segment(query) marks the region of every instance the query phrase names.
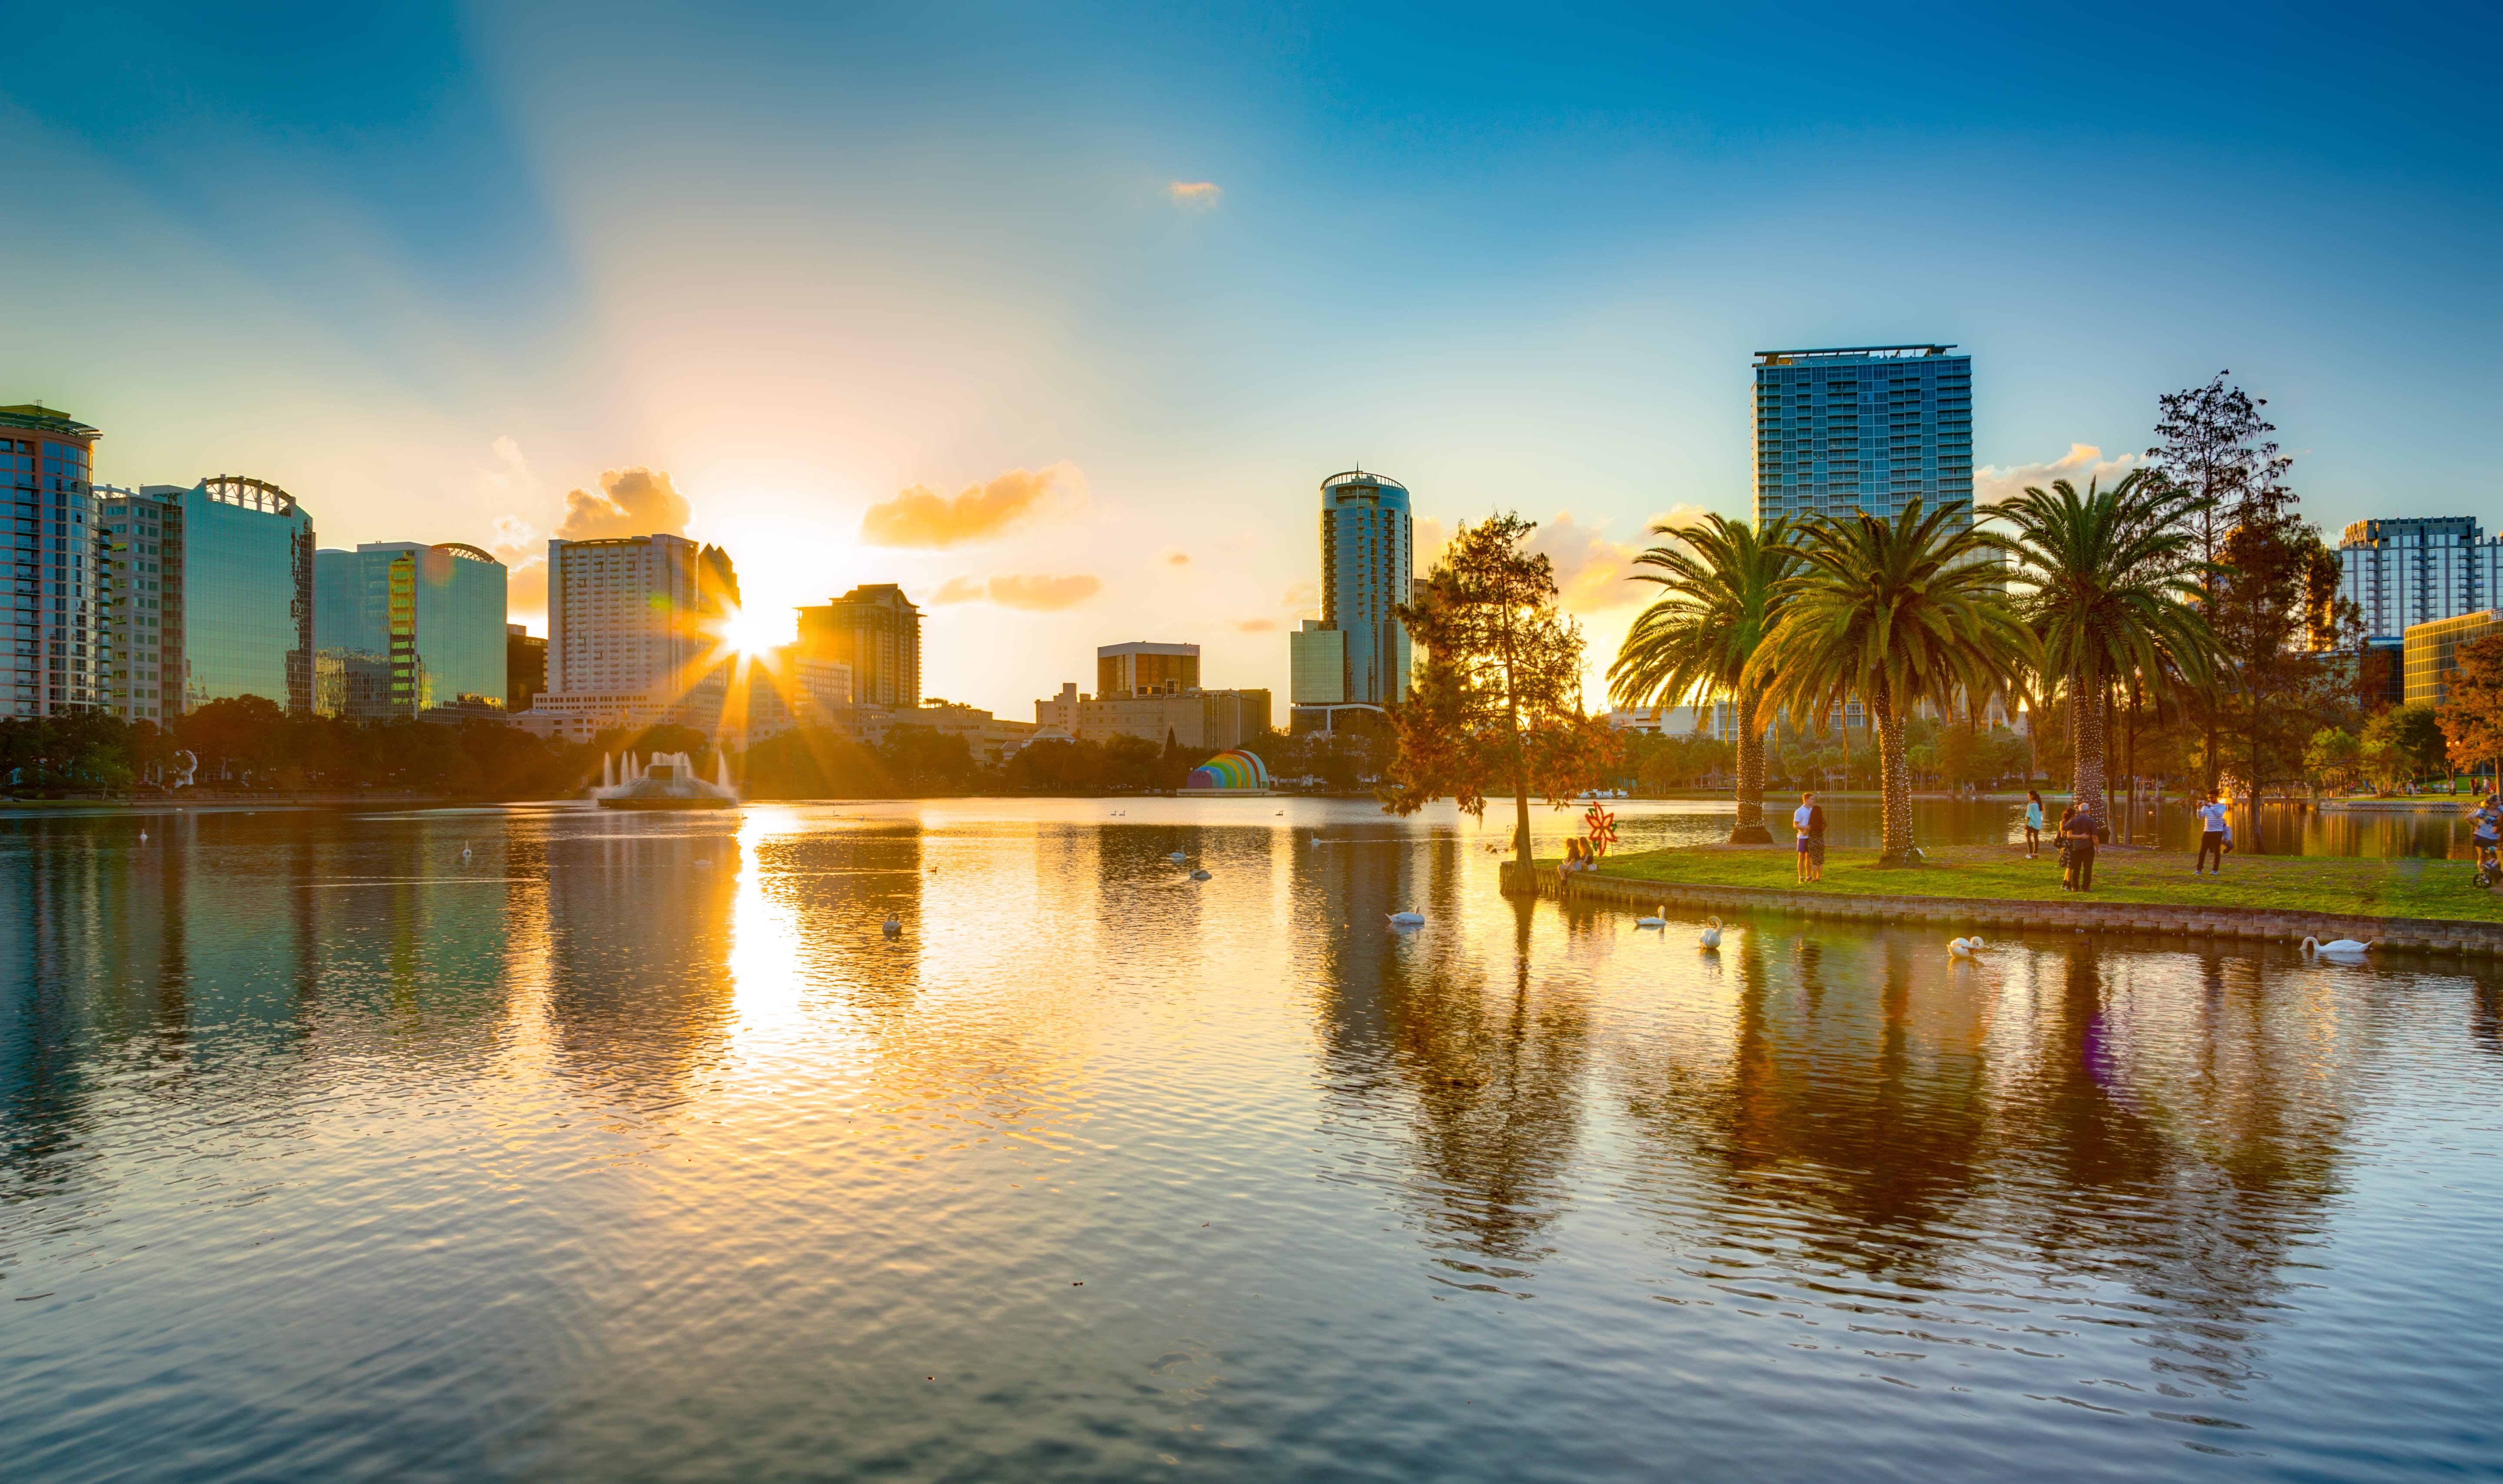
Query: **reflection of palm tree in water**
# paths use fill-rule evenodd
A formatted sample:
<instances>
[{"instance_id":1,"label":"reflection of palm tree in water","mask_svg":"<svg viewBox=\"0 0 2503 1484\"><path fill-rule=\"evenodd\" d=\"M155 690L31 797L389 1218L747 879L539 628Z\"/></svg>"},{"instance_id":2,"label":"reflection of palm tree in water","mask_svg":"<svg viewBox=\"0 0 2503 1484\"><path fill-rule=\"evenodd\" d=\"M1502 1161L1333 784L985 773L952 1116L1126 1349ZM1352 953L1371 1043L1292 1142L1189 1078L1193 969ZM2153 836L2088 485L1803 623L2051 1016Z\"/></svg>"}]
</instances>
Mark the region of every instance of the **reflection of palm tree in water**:
<instances>
[{"instance_id":1,"label":"reflection of palm tree in water","mask_svg":"<svg viewBox=\"0 0 2503 1484\"><path fill-rule=\"evenodd\" d=\"M1835 1267L1899 1275L1928 1267L1943 1251L1938 1229L1956 1219L1976 1187L1985 1122L1978 1048L1958 1032L1953 1008L1931 1005L1927 1038L1916 1024L1912 944L1890 937L1832 944L1797 938L1793 965L1768 965L1782 941L1771 933L1749 933L1732 956L1740 986L1727 1069L1717 1072L1677 1064L1637 1071L1629 1110L1662 1141L1689 1151L1682 1164L1704 1174L1733 1242L1753 1247L1777 1229ZM1879 988L1873 1024L1858 987L1873 978ZM1677 1178L1673 1167L1645 1175L1646 1184ZM1795 980L1797 996L1779 992Z\"/></svg>"}]
</instances>

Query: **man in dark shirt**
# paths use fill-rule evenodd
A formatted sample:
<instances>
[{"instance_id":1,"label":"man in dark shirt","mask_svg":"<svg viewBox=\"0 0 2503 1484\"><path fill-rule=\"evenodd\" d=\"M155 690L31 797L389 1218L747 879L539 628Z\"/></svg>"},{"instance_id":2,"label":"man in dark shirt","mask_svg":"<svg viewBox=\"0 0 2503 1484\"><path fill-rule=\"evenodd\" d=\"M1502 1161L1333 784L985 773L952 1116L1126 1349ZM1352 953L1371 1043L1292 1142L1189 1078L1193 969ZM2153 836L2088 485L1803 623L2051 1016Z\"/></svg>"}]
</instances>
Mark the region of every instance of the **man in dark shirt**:
<instances>
[{"instance_id":1,"label":"man in dark shirt","mask_svg":"<svg viewBox=\"0 0 2503 1484\"><path fill-rule=\"evenodd\" d=\"M2080 808L2064 822L2064 829L2067 835L2067 887L2072 890L2090 891L2099 831L2096 815Z\"/></svg>"}]
</instances>

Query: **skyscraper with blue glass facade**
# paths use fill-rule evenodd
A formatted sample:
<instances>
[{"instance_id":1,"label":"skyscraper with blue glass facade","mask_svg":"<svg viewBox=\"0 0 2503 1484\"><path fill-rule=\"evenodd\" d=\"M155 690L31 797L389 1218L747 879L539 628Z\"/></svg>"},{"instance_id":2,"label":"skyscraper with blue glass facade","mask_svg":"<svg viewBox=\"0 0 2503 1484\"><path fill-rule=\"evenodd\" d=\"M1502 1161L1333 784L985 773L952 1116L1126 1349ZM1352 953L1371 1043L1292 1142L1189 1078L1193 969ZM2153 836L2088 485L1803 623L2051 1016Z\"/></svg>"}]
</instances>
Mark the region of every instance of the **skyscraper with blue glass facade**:
<instances>
[{"instance_id":1,"label":"skyscraper with blue glass facade","mask_svg":"<svg viewBox=\"0 0 2503 1484\"><path fill-rule=\"evenodd\" d=\"M0 524L9 528L6 648L0 655L0 715L40 716L104 708L109 701L111 632L103 621L109 567L90 481L91 451L100 431L52 409L30 404L0 407Z\"/></svg>"},{"instance_id":2,"label":"skyscraper with blue glass facade","mask_svg":"<svg viewBox=\"0 0 2503 1484\"><path fill-rule=\"evenodd\" d=\"M1756 520L1859 513L1892 517L1916 497L1931 510L1944 502L1960 502L1970 516L1972 498L1971 357L1951 355L1952 346L1932 344L1758 352L1755 368Z\"/></svg>"}]
</instances>

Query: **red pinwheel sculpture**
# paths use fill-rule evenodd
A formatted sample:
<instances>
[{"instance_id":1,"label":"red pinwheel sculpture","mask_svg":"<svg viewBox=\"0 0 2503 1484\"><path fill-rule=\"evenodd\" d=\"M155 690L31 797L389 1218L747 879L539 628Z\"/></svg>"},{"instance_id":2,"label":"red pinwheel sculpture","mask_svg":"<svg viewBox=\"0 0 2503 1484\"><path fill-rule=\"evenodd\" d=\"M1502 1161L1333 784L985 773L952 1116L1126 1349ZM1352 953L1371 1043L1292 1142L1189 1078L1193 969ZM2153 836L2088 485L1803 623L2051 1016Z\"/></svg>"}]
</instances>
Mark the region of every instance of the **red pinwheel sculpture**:
<instances>
[{"instance_id":1,"label":"red pinwheel sculpture","mask_svg":"<svg viewBox=\"0 0 2503 1484\"><path fill-rule=\"evenodd\" d=\"M1588 846L1593 856L1603 856L1617 840L1617 831L1613 812L1605 810L1594 799L1584 818L1588 831Z\"/></svg>"}]
</instances>

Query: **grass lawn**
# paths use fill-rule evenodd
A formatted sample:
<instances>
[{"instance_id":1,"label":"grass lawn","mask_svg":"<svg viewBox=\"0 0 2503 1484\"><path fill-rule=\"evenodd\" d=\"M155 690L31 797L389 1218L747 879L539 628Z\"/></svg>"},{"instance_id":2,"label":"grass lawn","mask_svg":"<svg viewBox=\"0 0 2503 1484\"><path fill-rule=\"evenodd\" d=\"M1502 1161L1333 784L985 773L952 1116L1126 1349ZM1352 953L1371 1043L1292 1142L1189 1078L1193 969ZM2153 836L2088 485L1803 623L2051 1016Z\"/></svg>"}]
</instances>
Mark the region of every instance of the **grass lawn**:
<instances>
[{"instance_id":1,"label":"grass lawn","mask_svg":"<svg viewBox=\"0 0 2503 1484\"><path fill-rule=\"evenodd\" d=\"M1795 883L1796 854L1790 847L1713 846L1663 849L1609 857L1600 874L1616 879L1854 895L1931 896L1971 899L2076 901L2239 908L2503 922L2503 898L2472 886L2473 864L2466 861L2229 854L2222 877L2193 876L2188 852L2107 847L2097 854L2093 891L2082 898L2062 892L2056 856L2047 849L2033 862L2017 846L1972 846L1929 848L1929 863L1914 868L1878 868L1875 849L1830 850L1823 880L1801 888Z\"/></svg>"}]
</instances>

